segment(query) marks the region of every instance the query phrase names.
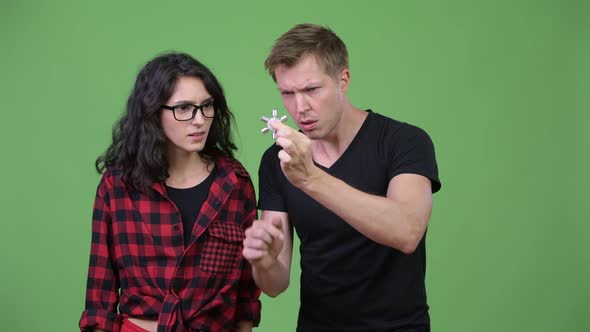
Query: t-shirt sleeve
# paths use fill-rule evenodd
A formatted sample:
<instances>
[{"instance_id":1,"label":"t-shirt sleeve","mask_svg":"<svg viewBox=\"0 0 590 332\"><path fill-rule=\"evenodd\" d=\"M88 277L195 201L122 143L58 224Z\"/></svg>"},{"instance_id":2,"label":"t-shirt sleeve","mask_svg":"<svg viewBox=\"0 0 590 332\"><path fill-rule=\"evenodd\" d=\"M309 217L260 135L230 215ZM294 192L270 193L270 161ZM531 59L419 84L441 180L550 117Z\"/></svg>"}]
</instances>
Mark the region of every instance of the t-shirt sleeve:
<instances>
[{"instance_id":1,"label":"t-shirt sleeve","mask_svg":"<svg viewBox=\"0 0 590 332\"><path fill-rule=\"evenodd\" d=\"M390 179L400 174L409 173L421 175L430 179L433 193L439 191L441 187L441 183L438 174L438 168L435 155L434 145L429 135L423 129L407 124L405 124L397 130L388 132L386 141L390 142L387 157L389 167L388 172Z\"/></svg>"},{"instance_id":2,"label":"t-shirt sleeve","mask_svg":"<svg viewBox=\"0 0 590 332\"><path fill-rule=\"evenodd\" d=\"M278 153L280 148L276 146L272 146L263 154L259 168L258 174L259 182L259 192L258 209L271 211L288 212L281 192L281 186L280 178L284 176L281 169L278 157Z\"/></svg>"}]
</instances>

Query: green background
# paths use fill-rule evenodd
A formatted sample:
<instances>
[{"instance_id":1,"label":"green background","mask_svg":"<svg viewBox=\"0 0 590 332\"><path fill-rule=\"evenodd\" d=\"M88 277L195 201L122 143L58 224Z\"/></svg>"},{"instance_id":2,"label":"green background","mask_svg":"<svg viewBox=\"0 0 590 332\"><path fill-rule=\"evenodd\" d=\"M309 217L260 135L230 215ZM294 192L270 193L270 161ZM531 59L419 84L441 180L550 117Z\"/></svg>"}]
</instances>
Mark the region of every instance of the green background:
<instances>
[{"instance_id":1,"label":"green background","mask_svg":"<svg viewBox=\"0 0 590 332\"><path fill-rule=\"evenodd\" d=\"M435 143L443 189L435 197L435 205L428 234L427 284L434 331L588 331L590 324L587 307L590 300L590 251L587 200L589 158L590 62L590 1L350 1L157 1L0 1L1 186L0 271L0 331L75 331L83 307L90 238L91 209L99 177L94 170L94 160L110 141L111 127L119 116L140 67L156 54L170 50L187 51L207 64L222 82L237 120L239 156L256 183L259 157L271 143L270 135L260 135L260 117L275 108L285 113L274 84L262 67L273 40L296 23L311 22L331 26L349 47L352 80L349 95L353 104L420 126L429 132ZM274 300L263 296L263 316L259 331L293 331L297 315L299 266L296 252L290 290Z\"/></svg>"}]
</instances>

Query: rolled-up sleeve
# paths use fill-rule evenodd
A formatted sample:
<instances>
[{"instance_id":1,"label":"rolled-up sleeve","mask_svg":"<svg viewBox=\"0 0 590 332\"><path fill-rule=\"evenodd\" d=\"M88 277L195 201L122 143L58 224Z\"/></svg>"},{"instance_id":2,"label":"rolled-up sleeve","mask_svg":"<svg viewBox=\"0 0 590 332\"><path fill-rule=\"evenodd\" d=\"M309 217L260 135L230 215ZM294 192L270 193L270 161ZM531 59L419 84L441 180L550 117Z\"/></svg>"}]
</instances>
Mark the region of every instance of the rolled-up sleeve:
<instances>
[{"instance_id":1,"label":"rolled-up sleeve","mask_svg":"<svg viewBox=\"0 0 590 332\"><path fill-rule=\"evenodd\" d=\"M238 301L236 311L236 321L251 321L255 327L259 325L261 314L261 303L259 299L260 291L255 284L251 274L251 268L245 268L242 273L242 277L238 297ZM248 262L244 263L249 266Z\"/></svg>"},{"instance_id":2,"label":"rolled-up sleeve","mask_svg":"<svg viewBox=\"0 0 590 332\"><path fill-rule=\"evenodd\" d=\"M242 269L240 277L240 285L238 291L236 314L236 321L251 321L254 326L258 326L260 321L261 313L261 303L259 299L261 291L256 285L253 277L251 264L246 259L242 258ZM246 217L244 224L244 230L251 226L253 221L257 218L256 200L254 188L249 177L243 188L245 200L244 208Z\"/></svg>"},{"instance_id":3,"label":"rolled-up sleeve","mask_svg":"<svg viewBox=\"0 0 590 332\"><path fill-rule=\"evenodd\" d=\"M79 325L81 331L92 331L97 328L107 331L119 332L121 320L117 310L119 299L119 282L118 274L114 266L110 246L112 242L111 221L111 211L108 202L109 196L105 174L98 187L94 204L92 228L92 235L86 294L85 309L82 314Z\"/></svg>"}]
</instances>

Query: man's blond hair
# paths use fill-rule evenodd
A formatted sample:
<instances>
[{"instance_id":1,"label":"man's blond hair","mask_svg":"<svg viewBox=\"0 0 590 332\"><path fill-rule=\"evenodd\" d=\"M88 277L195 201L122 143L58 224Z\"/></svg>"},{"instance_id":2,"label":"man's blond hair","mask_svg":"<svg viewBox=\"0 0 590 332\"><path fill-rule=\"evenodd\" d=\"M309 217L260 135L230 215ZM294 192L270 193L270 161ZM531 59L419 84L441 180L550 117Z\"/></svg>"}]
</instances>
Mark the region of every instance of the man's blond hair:
<instances>
[{"instance_id":1,"label":"man's blond hair","mask_svg":"<svg viewBox=\"0 0 590 332\"><path fill-rule=\"evenodd\" d=\"M277 39L274 44L268 57L265 62L265 68L276 82L275 70L278 66L283 65L289 68L294 66L304 57L308 55L313 55L327 74L335 78L343 69L348 68L348 53L345 45L341 39L331 30L327 27L306 23L297 25L292 28Z\"/></svg>"}]
</instances>

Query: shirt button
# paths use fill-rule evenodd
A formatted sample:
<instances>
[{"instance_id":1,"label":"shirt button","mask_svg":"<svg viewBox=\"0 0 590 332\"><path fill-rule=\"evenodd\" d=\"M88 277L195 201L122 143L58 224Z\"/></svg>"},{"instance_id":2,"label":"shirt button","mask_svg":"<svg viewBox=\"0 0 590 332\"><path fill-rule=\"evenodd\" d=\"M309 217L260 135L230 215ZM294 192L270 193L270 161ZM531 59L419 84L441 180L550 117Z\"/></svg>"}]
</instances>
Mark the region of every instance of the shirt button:
<instances>
[{"instance_id":1,"label":"shirt button","mask_svg":"<svg viewBox=\"0 0 590 332\"><path fill-rule=\"evenodd\" d=\"M181 228L177 225L173 225L172 230L175 231L179 231L180 229Z\"/></svg>"}]
</instances>

